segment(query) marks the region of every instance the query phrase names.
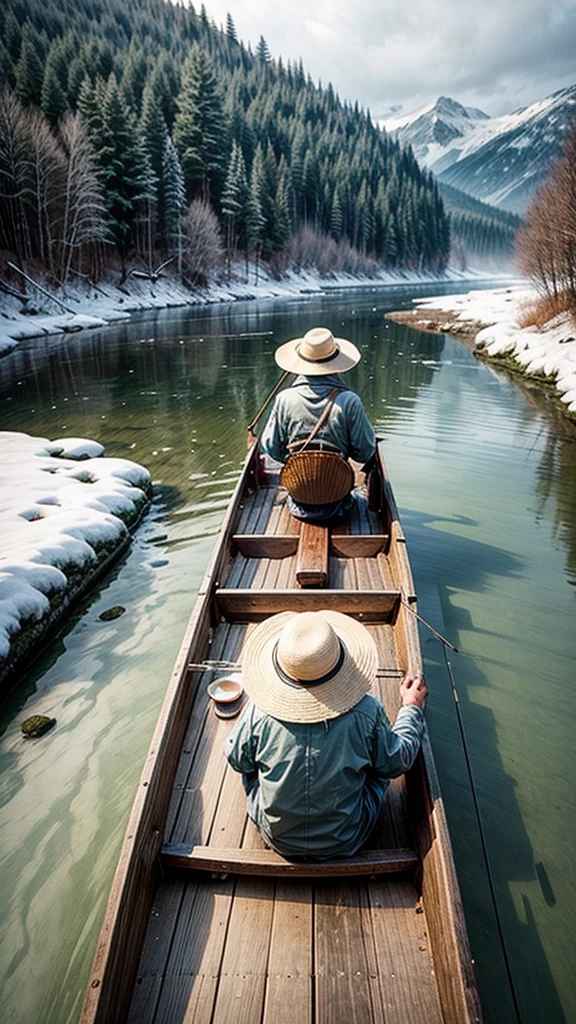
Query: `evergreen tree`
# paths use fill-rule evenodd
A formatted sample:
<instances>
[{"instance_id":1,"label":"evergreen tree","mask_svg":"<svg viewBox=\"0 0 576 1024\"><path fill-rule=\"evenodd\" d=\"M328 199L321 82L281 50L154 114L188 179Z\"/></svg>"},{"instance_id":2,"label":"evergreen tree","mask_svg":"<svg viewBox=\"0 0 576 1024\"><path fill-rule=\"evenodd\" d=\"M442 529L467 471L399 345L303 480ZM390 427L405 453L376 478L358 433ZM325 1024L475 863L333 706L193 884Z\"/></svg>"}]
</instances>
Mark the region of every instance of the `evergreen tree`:
<instances>
[{"instance_id":1,"label":"evergreen tree","mask_svg":"<svg viewBox=\"0 0 576 1024\"><path fill-rule=\"evenodd\" d=\"M336 185L333 192L330 219L330 230L333 238L337 241L341 239L343 232L343 218L339 187Z\"/></svg>"},{"instance_id":2,"label":"evergreen tree","mask_svg":"<svg viewBox=\"0 0 576 1024\"><path fill-rule=\"evenodd\" d=\"M13 64L16 65L20 54L22 39L22 29L12 10L8 9L5 17L3 29L3 38L5 46Z\"/></svg>"},{"instance_id":3,"label":"evergreen tree","mask_svg":"<svg viewBox=\"0 0 576 1024\"><path fill-rule=\"evenodd\" d=\"M67 108L67 98L60 84L54 64L48 61L45 66L45 70L42 87L41 96L41 109L44 115L53 127L57 125Z\"/></svg>"},{"instance_id":4,"label":"evergreen tree","mask_svg":"<svg viewBox=\"0 0 576 1024\"><path fill-rule=\"evenodd\" d=\"M110 231L123 263L123 271L125 271L125 259L134 242L134 228L137 203L149 193L149 176L142 144L138 134L134 116L123 99L115 77L111 76L106 89L102 110L101 125L98 132L98 156L103 172L105 200L110 223Z\"/></svg>"},{"instance_id":5,"label":"evergreen tree","mask_svg":"<svg viewBox=\"0 0 576 1024\"><path fill-rule=\"evenodd\" d=\"M168 135L165 145L161 183L162 183L161 193L165 234L168 251L176 254L178 274L182 273L183 235L183 220L186 210L186 192L184 174L172 139Z\"/></svg>"},{"instance_id":6,"label":"evergreen tree","mask_svg":"<svg viewBox=\"0 0 576 1024\"><path fill-rule=\"evenodd\" d=\"M261 34L256 49L256 57L259 62L263 64L269 64L271 61L271 54L267 42Z\"/></svg>"},{"instance_id":7,"label":"evergreen tree","mask_svg":"<svg viewBox=\"0 0 576 1024\"><path fill-rule=\"evenodd\" d=\"M238 242L241 246L244 241L249 191L243 154L239 146L234 141L227 175L222 195L222 212L227 222L228 249L233 249Z\"/></svg>"},{"instance_id":8,"label":"evergreen tree","mask_svg":"<svg viewBox=\"0 0 576 1024\"><path fill-rule=\"evenodd\" d=\"M226 136L222 104L213 72L206 54L196 45L191 56L184 65L182 77L182 88L177 100L178 112L175 119L173 137L179 153L185 177L189 197L198 196L219 201L226 158Z\"/></svg>"},{"instance_id":9,"label":"evergreen tree","mask_svg":"<svg viewBox=\"0 0 576 1024\"><path fill-rule=\"evenodd\" d=\"M226 21L226 34L229 39L234 42L237 42L237 35L235 25L231 15L227 12Z\"/></svg>"},{"instance_id":10,"label":"evergreen tree","mask_svg":"<svg viewBox=\"0 0 576 1024\"><path fill-rule=\"evenodd\" d=\"M246 233L247 253L253 256L255 264L255 278L258 282L258 264L262 246L263 237L266 221L263 211L264 170L263 165L262 152L261 147L258 151L259 159L255 158L252 167L246 215Z\"/></svg>"},{"instance_id":11,"label":"evergreen tree","mask_svg":"<svg viewBox=\"0 0 576 1024\"><path fill-rule=\"evenodd\" d=\"M143 93L142 102L141 131L145 146L146 152L150 161L152 169L158 180L162 177L164 155L168 134L166 124L160 103L156 93L151 86L146 86Z\"/></svg>"},{"instance_id":12,"label":"evergreen tree","mask_svg":"<svg viewBox=\"0 0 576 1024\"><path fill-rule=\"evenodd\" d=\"M31 30L28 25L24 29L20 54L15 73L16 83L16 95L25 106L38 103L40 99L43 79L43 66Z\"/></svg>"},{"instance_id":13,"label":"evergreen tree","mask_svg":"<svg viewBox=\"0 0 576 1024\"><path fill-rule=\"evenodd\" d=\"M79 96L83 81L87 76L87 68L83 56L77 56L71 62L68 71L67 86L66 91L68 102L71 108L77 109Z\"/></svg>"}]
</instances>

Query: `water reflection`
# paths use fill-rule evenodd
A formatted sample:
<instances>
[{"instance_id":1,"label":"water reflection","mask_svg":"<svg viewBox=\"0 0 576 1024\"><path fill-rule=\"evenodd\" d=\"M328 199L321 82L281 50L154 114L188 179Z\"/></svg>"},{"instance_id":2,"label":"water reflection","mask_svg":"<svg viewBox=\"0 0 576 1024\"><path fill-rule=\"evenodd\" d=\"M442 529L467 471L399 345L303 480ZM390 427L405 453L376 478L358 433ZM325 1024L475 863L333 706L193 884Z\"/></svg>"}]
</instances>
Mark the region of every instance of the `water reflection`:
<instances>
[{"instance_id":1,"label":"water reflection","mask_svg":"<svg viewBox=\"0 0 576 1024\"><path fill-rule=\"evenodd\" d=\"M48 436L87 436L101 440L109 453L137 459L153 470L155 503L127 558L83 606L5 705L0 721L2 868L0 958L5 1012L18 1024L34 1019L75 1021L124 825L157 710L205 562L244 456L246 425L280 375L272 355L277 345L323 322L361 347L364 359L346 379L361 394L383 442L407 531L422 613L465 652L453 662L481 803L501 912L524 1021L576 1020L570 922L575 907L572 771L574 627L573 608L576 547L576 448L570 428L559 427L544 398L520 391L452 340L383 321L383 309L410 303L410 292L362 292L143 315L114 329L25 344L0 362L0 427ZM433 692L429 718L451 828L487 1021L513 1020L442 650L427 634L422 642ZM17 734L20 718L33 712L53 712L59 724L53 735L28 747ZM97 614L114 603L129 610L114 623L100 624Z\"/></svg>"}]
</instances>

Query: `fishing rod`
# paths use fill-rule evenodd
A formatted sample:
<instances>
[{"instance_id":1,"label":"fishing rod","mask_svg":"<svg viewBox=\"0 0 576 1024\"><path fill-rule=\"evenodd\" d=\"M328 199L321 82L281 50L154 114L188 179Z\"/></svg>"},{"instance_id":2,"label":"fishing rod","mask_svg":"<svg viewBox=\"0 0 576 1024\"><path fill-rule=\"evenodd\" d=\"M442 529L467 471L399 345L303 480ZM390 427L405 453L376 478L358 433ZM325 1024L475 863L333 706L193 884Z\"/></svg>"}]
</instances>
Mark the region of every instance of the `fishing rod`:
<instances>
[{"instance_id":1,"label":"fishing rod","mask_svg":"<svg viewBox=\"0 0 576 1024\"><path fill-rule=\"evenodd\" d=\"M498 933L503 955L504 963L516 1017L520 1024L522 1020L501 920L497 902L496 891L490 860L487 843L466 735L457 688L451 662L447 653L447 648L459 654L459 649L416 612L405 598L401 596L401 604L441 642L451 688L470 787L479 832L480 840Z\"/></svg>"},{"instance_id":2,"label":"fishing rod","mask_svg":"<svg viewBox=\"0 0 576 1024\"><path fill-rule=\"evenodd\" d=\"M416 612L409 602L406 601L404 597L401 597L401 604L421 623L432 632L434 636L440 640L445 645L458 654L460 650L449 641Z\"/></svg>"},{"instance_id":3,"label":"fishing rod","mask_svg":"<svg viewBox=\"0 0 576 1024\"><path fill-rule=\"evenodd\" d=\"M497 901L496 890L482 817L464 725L459 698L451 662L446 649L448 647L457 652L457 648L439 634L428 623L424 623L441 641L443 645L443 653L450 682L451 691L453 699L472 797L478 827L481 846L494 912L497 929L512 1000L517 1021L522 1024L522 1019L501 919Z\"/></svg>"},{"instance_id":4,"label":"fishing rod","mask_svg":"<svg viewBox=\"0 0 576 1024\"><path fill-rule=\"evenodd\" d=\"M280 378L268 396L263 405L247 427L248 437L254 434L254 429L268 406L272 400L276 395L288 377L292 375L290 371L285 371Z\"/></svg>"}]
</instances>

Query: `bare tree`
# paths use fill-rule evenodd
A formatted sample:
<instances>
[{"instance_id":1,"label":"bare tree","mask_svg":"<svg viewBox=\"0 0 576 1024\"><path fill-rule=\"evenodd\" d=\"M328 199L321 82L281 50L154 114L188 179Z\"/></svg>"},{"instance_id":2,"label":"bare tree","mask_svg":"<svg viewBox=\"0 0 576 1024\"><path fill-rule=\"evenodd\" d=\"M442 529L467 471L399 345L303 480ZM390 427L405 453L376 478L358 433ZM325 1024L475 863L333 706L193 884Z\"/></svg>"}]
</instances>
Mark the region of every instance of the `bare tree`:
<instances>
[{"instance_id":1,"label":"bare tree","mask_svg":"<svg viewBox=\"0 0 576 1024\"><path fill-rule=\"evenodd\" d=\"M562 156L551 168L550 176L537 192L526 213L527 226L519 232L516 255L521 270L534 281L537 288L546 296L557 303L561 300L576 312L576 121L567 135Z\"/></svg>"},{"instance_id":2,"label":"bare tree","mask_svg":"<svg viewBox=\"0 0 576 1024\"><path fill-rule=\"evenodd\" d=\"M26 188L27 112L15 95L10 89L6 88L0 95L0 240L2 247L14 253L18 262L22 264L31 253L31 246L24 202Z\"/></svg>"},{"instance_id":3,"label":"bare tree","mask_svg":"<svg viewBox=\"0 0 576 1024\"><path fill-rule=\"evenodd\" d=\"M183 221L184 248L183 253L183 279L189 284L196 287L202 287L207 285L214 270L222 264L224 253L218 220L210 204L202 199L195 199L190 206Z\"/></svg>"},{"instance_id":4,"label":"bare tree","mask_svg":"<svg viewBox=\"0 0 576 1024\"><path fill-rule=\"evenodd\" d=\"M65 160L64 155L46 119L40 111L31 108L25 111L25 182L24 199L31 212L30 220L35 237L34 252L53 276L55 272L54 232L58 219L58 200L65 174Z\"/></svg>"},{"instance_id":5,"label":"bare tree","mask_svg":"<svg viewBox=\"0 0 576 1024\"><path fill-rule=\"evenodd\" d=\"M65 162L64 188L61 198L61 221L59 227L59 279L64 283L68 280L74 256L87 244L106 240L106 217L102 183L96 160L85 128L79 114L69 114L64 117L60 127L60 134Z\"/></svg>"}]
</instances>

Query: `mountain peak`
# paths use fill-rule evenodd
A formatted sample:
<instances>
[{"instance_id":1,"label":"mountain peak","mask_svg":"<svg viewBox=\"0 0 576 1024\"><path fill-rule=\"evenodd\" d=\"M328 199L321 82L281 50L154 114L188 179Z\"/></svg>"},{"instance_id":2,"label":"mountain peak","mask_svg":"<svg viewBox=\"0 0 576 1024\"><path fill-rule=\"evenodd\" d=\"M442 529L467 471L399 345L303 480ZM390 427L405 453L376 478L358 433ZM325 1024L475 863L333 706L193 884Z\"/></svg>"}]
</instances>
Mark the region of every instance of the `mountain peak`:
<instances>
[{"instance_id":1,"label":"mountain peak","mask_svg":"<svg viewBox=\"0 0 576 1024\"><path fill-rule=\"evenodd\" d=\"M558 156L570 122L576 113L576 86L572 86L501 117L491 118L479 109L464 106L452 98L444 96L408 115L382 123L386 130L403 144L411 146L418 161L428 167L443 181L485 202L522 214L532 194L545 175L551 160Z\"/></svg>"}]
</instances>

